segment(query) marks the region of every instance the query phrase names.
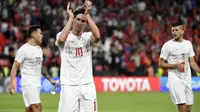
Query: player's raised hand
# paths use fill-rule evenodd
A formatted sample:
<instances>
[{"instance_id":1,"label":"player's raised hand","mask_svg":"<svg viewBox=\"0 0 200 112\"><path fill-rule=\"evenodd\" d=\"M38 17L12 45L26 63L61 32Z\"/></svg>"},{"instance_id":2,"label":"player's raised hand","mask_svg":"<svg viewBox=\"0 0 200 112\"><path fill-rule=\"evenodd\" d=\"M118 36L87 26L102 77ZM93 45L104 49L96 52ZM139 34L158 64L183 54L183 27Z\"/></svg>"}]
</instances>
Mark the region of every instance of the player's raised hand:
<instances>
[{"instance_id":1,"label":"player's raised hand","mask_svg":"<svg viewBox=\"0 0 200 112\"><path fill-rule=\"evenodd\" d=\"M85 14L90 14L92 7L92 2L88 0L85 0L84 6L86 7L85 12Z\"/></svg>"},{"instance_id":2,"label":"player's raised hand","mask_svg":"<svg viewBox=\"0 0 200 112\"><path fill-rule=\"evenodd\" d=\"M73 18L74 18L74 16L71 8L70 7L70 2L68 2L67 9L67 14L69 17L70 19L70 17Z\"/></svg>"},{"instance_id":3,"label":"player's raised hand","mask_svg":"<svg viewBox=\"0 0 200 112\"><path fill-rule=\"evenodd\" d=\"M15 91L15 86L12 84L10 84L9 87L9 92L12 96L14 94L16 90Z\"/></svg>"}]
</instances>

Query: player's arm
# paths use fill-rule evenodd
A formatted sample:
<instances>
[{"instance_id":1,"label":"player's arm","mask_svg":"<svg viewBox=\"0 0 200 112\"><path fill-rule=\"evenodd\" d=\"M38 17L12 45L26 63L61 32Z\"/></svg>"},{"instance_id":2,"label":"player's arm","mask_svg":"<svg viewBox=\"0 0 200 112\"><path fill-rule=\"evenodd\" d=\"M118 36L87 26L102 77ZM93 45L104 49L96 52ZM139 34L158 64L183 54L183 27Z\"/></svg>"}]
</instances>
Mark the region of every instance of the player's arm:
<instances>
[{"instance_id":1,"label":"player's arm","mask_svg":"<svg viewBox=\"0 0 200 112\"><path fill-rule=\"evenodd\" d=\"M9 91L11 95L15 92L15 83L17 71L19 69L20 65L20 63L19 62L15 60L12 66L12 67L10 75L10 80Z\"/></svg>"},{"instance_id":2,"label":"player's arm","mask_svg":"<svg viewBox=\"0 0 200 112\"><path fill-rule=\"evenodd\" d=\"M200 69L195 60L194 61L194 56L192 57L190 57L189 60L190 65L193 70L195 70L195 71L200 73Z\"/></svg>"},{"instance_id":3,"label":"player's arm","mask_svg":"<svg viewBox=\"0 0 200 112\"><path fill-rule=\"evenodd\" d=\"M200 69L196 62L194 58L195 54L194 52L192 43L190 41L190 45L189 49L190 47L189 54L190 58L189 56L189 62L192 69L195 71L200 73Z\"/></svg>"},{"instance_id":4,"label":"player's arm","mask_svg":"<svg viewBox=\"0 0 200 112\"><path fill-rule=\"evenodd\" d=\"M71 9L70 8L70 3L68 3L67 9L67 13L68 17L69 17L67 22L65 26L61 32L61 33L58 39L57 38L57 43L60 47L66 40L68 35L70 30L71 30L72 24L74 17L74 16Z\"/></svg>"},{"instance_id":5,"label":"player's arm","mask_svg":"<svg viewBox=\"0 0 200 112\"><path fill-rule=\"evenodd\" d=\"M166 60L162 58L160 58L159 61L159 67L166 69L177 69L179 64L168 64Z\"/></svg>"},{"instance_id":6,"label":"player's arm","mask_svg":"<svg viewBox=\"0 0 200 112\"><path fill-rule=\"evenodd\" d=\"M48 72L46 67L43 65L42 67L42 71L41 71L43 76L48 80L49 80L49 82L53 85L57 84L56 83L51 77Z\"/></svg>"},{"instance_id":7,"label":"player's arm","mask_svg":"<svg viewBox=\"0 0 200 112\"><path fill-rule=\"evenodd\" d=\"M92 33L92 34L91 38L92 42L96 43L99 42L100 38L100 33L99 29L95 23L92 19L90 13L92 7L92 3L88 0L86 0L84 4L86 7L85 13L87 20L88 23L91 31Z\"/></svg>"}]
</instances>

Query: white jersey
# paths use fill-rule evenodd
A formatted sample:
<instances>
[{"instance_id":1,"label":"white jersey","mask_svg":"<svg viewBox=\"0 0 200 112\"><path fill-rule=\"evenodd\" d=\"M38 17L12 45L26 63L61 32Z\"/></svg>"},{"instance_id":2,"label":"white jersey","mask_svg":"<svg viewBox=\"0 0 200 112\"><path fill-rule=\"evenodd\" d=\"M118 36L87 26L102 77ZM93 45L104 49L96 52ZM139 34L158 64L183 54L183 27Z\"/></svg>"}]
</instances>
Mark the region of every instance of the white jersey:
<instances>
[{"instance_id":1,"label":"white jersey","mask_svg":"<svg viewBox=\"0 0 200 112\"><path fill-rule=\"evenodd\" d=\"M20 63L20 69L22 77L22 86L27 85L33 85L40 86L41 84L41 70L43 57L43 53L41 47L39 46L33 46L27 43L22 46L21 46L17 52L15 59L17 61Z\"/></svg>"},{"instance_id":2,"label":"white jersey","mask_svg":"<svg viewBox=\"0 0 200 112\"><path fill-rule=\"evenodd\" d=\"M161 53L160 58L166 59L169 64L175 64L183 62L185 62L184 72L181 72L177 69L168 69L168 77L169 81L172 80L180 79L182 81L191 82L191 71L189 62L189 58L194 56L195 55L193 49L193 47L190 41L186 40L184 40L181 42L172 41L174 40L172 39L170 40L164 44L161 50Z\"/></svg>"},{"instance_id":3,"label":"white jersey","mask_svg":"<svg viewBox=\"0 0 200 112\"><path fill-rule=\"evenodd\" d=\"M90 37L91 37L92 33L90 32L85 32L80 36L76 36L74 35L70 32L65 42L62 46L59 46L60 51L61 63L61 69L60 76L61 84L75 85L84 84L88 83L93 82L93 78L92 61L92 46L93 44ZM59 32L56 37L58 39L61 33L62 32ZM57 42L56 40L56 45L58 46Z\"/></svg>"}]
</instances>

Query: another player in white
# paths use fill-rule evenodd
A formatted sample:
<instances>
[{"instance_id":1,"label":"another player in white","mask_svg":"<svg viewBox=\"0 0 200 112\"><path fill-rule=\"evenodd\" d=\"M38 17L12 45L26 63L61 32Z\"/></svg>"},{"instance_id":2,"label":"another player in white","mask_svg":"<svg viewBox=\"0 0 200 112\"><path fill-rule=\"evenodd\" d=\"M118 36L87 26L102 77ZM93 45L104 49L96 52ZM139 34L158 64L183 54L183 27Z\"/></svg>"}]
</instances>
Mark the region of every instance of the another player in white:
<instances>
[{"instance_id":1,"label":"another player in white","mask_svg":"<svg viewBox=\"0 0 200 112\"><path fill-rule=\"evenodd\" d=\"M20 47L16 54L15 61L13 64L10 76L10 84L9 91L12 95L15 91L15 83L16 73L19 67L22 75L21 77L22 89L23 97L26 108L25 112L42 112L42 107L40 99L40 94L41 78L41 74L50 81L51 84L55 85L55 81L51 79L48 73L46 68L43 65L43 61L42 63L43 57L43 52L41 48L38 44L41 44L42 42L43 37L40 26L36 25L32 25L29 29L28 34L29 39L27 43Z\"/></svg>"},{"instance_id":2,"label":"another player in white","mask_svg":"<svg viewBox=\"0 0 200 112\"><path fill-rule=\"evenodd\" d=\"M190 41L183 39L184 31L184 26L180 23L174 23L171 30L173 38L164 44L161 50L159 65L160 67L168 69L168 78L169 90L171 98L174 104L176 104L178 107L179 112L191 112L191 107L194 102L193 91L192 93L191 82L191 72L190 65L196 72L200 72L200 68L199 67L196 63L194 59L194 55L193 47Z\"/></svg>"},{"instance_id":3,"label":"another player in white","mask_svg":"<svg viewBox=\"0 0 200 112\"><path fill-rule=\"evenodd\" d=\"M88 0L86 0L84 4L84 6L79 7L72 12L70 8L70 4L69 2L67 8L68 20L65 26L62 31L57 34L57 38L56 43L60 50L61 60L61 72L60 76L61 82L61 89L59 107L58 112L81 112L79 111L88 112L97 112L97 107L96 92L95 85L93 80L92 55L92 47L94 43L98 43L100 39L100 33L98 28L92 19L90 15L90 11L92 7L92 3ZM83 30L88 22L91 32L84 32Z\"/></svg>"}]
</instances>

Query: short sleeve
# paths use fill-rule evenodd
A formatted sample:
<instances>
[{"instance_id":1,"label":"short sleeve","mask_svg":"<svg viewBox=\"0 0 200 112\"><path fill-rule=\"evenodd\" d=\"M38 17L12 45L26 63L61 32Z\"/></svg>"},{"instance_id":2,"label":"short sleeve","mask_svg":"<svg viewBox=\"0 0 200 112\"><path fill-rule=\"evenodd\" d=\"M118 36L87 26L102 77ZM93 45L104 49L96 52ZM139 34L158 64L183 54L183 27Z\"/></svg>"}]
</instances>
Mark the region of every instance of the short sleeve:
<instances>
[{"instance_id":1,"label":"short sleeve","mask_svg":"<svg viewBox=\"0 0 200 112\"><path fill-rule=\"evenodd\" d=\"M189 45L190 43L189 48L190 46L189 51L189 57L192 57L196 54L194 52L192 43L189 41Z\"/></svg>"},{"instance_id":2,"label":"short sleeve","mask_svg":"<svg viewBox=\"0 0 200 112\"><path fill-rule=\"evenodd\" d=\"M86 37L91 41L92 41L91 36L92 36L92 32L85 32Z\"/></svg>"},{"instance_id":3,"label":"short sleeve","mask_svg":"<svg viewBox=\"0 0 200 112\"><path fill-rule=\"evenodd\" d=\"M61 32L59 32L58 34L57 32L56 38L55 45L59 47L58 43L57 42L57 41L61 34Z\"/></svg>"},{"instance_id":4,"label":"short sleeve","mask_svg":"<svg viewBox=\"0 0 200 112\"><path fill-rule=\"evenodd\" d=\"M169 51L166 44L164 44L161 50L160 58L162 58L166 60L167 60L169 55Z\"/></svg>"},{"instance_id":5,"label":"short sleeve","mask_svg":"<svg viewBox=\"0 0 200 112\"><path fill-rule=\"evenodd\" d=\"M100 41L96 43L93 42L91 36L92 38L92 32L87 32L86 34L91 44L92 45L96 45L96 46L100 45Z\"/></svg>"},{"instance_id":6,"label":"short sleeve","mask_svg":"<svg viewBox=\"0 0 200 112\"><path fill-rule=\"evenodd\" d=\"M17 52L15 58L15 60L19 62L20 63L21 63L25 60L26 54L24 53L26 53L21 47Z\"/></svg>"}]
</instances>

